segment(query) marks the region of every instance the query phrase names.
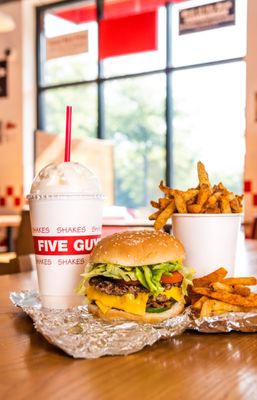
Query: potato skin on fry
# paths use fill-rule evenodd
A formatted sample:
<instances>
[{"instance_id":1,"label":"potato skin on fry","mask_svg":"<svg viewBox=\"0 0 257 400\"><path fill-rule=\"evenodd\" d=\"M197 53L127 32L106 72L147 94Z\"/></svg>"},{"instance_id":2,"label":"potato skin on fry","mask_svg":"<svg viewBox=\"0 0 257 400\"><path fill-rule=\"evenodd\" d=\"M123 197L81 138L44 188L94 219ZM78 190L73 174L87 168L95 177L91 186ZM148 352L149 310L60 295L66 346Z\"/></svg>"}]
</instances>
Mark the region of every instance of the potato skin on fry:
<instances>
[{"instance_id":1,"label":"potato skin on fry","mask_svg":"<svg viewBox=\"0 0 257 400\"><path fill-rule=\"evenodd\" d=\"M246 297L250 295L250 293L251 293L249 288L243 285L235 285L233 288L233 292L236 294L238 294L244 297Z\"/></svg>"},{"instance_id":2,"label":"potato skin on fry","mask_svg":"<svg viewBox=\"0 0 257 400\"><path fill-rule=\"evenodd\" d=\"M154 228L157 230L159 230L163 228L167 221L174 212L176 207L175 205L175 201L176 200L172 199L166 208L162 211L160 213L157 217L155 222L154 224Z\"/></svg>"},{"instance_id":3,"label":"potato skin on fry","mask_svg":"<svg viewBox=\"0 0 257 400\"><path fill-rule=\"evenodd\" d=\"M245 312L250 311L244 307L232 305L221 301L209 299L205 301L201 310L200 314L200 318L209 317L216 315L232 312Z\"/></svg>"},{"instance_id":4,"label":"potato skin on fry","mask_svg":"<svg viewBox=\"0 0 257 400\"><path fill-rule=\"evenodd\" d=\"M220 198L221 204L220 202L221 206L221 209L222 213L229 213L233 212L231 210L229 199L225 196L221 196L221 200Z\"/></svg>"},{"instance_id":5,"label":"potato skin on fry","mask_svg":"<svg viewBox=\"0 0 257 400\"><path fill-rule=\"evenodd\" d=\"M192 214L199 213L201 212L201 205L197 204L190 204L192 205L188 205L188 209L189 213L194 213Z\"/></svg>"},{"instance_id":6,"label":"potato skin on fry","mask_svg":"<svg viewBox=\"0 0 257 400\"><path fill-rule=\"evenodd\" d=\"M214 291L218 291L232 293L234 292L232 287L226 284L219 282L214 282L209 285L213 288Z\"/></svg>"},{"instance_id":7,"label":"potato skin on fry","mask_svg":"<svg viewBox=\"0 0 257 400\"><path fill-rule=\"evenodd\" d=\"M169 197L173 197L174 195L175 190L167 186L165 186L163 181L162 179L159 185L159 189Z\"/></svg>"},{"instance_id":8,"label":"potato skin on fry","mask_svg":"<svg viewBox=\"0 0 257 400\"><path fill-rule=\"evenodd\" d=\"M204 302L209 299L207 298L209 297L203 296L201 296L200 299L199 299L193 304L193 308L196 309L201 310L202 307Z\"/></svg>"},{"instance_id":9,"label":"potato skin on fry","mask_svg":"<svg viewBox=\"0 0 257 400\"><path fill-rule=\"evenodd\" d=\"M202 277L193 279L193 283L194 287L210 286L209 285L209 283L214 282L220 281L222 279L226 276L228 271L224 268L222 267L218 269L209 274Z\"/></svg>"},{"instance_id":10,"label":"potato skin on fry","mask_svg":"<svg viewBox=\"0 0 257 400\"><path fill-rule=\"evenodd\" d=\"M179 213L187 213L187 210L186 203L181 192L176 190L174 196L176 208L177 209Z\"/></svg>"},{"instance_id":11,"label":"potato skin on fry","mask_svg":"<svg viewBox=\"0 0 257 400\"><path fill-rule=\"evenodd\" d=\"M226 278L220 281L223 283L224 283L228 285L244 285L249 286L256 285L257 283L257 279L254 277L239 277L235 278Z\"/></svg>"},{"instance_id":12,"label":"potato skin on fry","mask_svg":"<svg viewBox=\"0 0 257 400\"><path fill-rule=\"evenodd\" d=\"M170 204L171 200L172 199L164 198L159 198L159 209L162 210L163 210Z\"/></svg>"},{"instance_id":13,"label":"potato skin on fry","mask_svg":"<svg viewBox=\"0 0 257 400\"><path fill-rule=\"evenodd\" d=\"M210 183L209 179L208 174L205 169L204 164L200 161L198 161L197 166L198 176L200 187L203 184L205 184L209 186L210 188Z\"/></svg>"},{"instance_id":14,"label":"potato skin on fry","mask_svg":"<svg viewBox=\"0 0 257 400\"><path fill-rule=\"evenodd\" d=\"M220 292L215 292L210 289L201 287L193 287L193 291L198 294L199 294L219 300L229 304L241 306L246 308L250 308L257 307L257 294L251 294L251 295L247 297L243 297L239 295L230 293Z\"/></svg>"},{"instance_id":15,"label":"potato skin on fry","mask_svg":"<svg viewBox=\"0 0 257 400\"><path fill-rule=\"evenodd\" d=\"M152 200L151 199L150 203L153 208L155 208L159 209L159 203Z\"/></svg>"},{"instance_id":16,"label":"potato skin on fry","mask_svg":"<svg viewBox=\"0 0 257 400\"><path fill-rule=\"evenodd\" d=\"M159 215L160 215L161 211L159 210L155 212L148 217L149 220L156 220Z\"/></svg>"}]
</instances>

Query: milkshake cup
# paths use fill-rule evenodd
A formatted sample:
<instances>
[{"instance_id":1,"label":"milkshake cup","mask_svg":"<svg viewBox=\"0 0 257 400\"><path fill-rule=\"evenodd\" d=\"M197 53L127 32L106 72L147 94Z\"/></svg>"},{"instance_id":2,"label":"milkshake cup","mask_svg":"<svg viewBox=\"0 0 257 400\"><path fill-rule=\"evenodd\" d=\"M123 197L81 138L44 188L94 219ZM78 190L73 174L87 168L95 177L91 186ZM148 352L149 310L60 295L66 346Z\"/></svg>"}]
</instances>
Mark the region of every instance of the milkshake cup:
<instances>
[{"instance_id":1,"label":"milkshake cup","mask_svg":"<svg viewBox=\"0 0 257 400\"><path fill-rule=\"evenodd\" d=\"M89 255L101 236L102 221L103 196L100 190L100 186L97 178L89 169L78 163L64 162L57 164L51 164L42 169L33 181L30 194L28 197L30 209L31 226L34 243L39 289L42 305L49 308L67 308L83 304L84 297L76 294L76 289L81 279L80 275L84 270Z\"/></svg>"}]
</instances>

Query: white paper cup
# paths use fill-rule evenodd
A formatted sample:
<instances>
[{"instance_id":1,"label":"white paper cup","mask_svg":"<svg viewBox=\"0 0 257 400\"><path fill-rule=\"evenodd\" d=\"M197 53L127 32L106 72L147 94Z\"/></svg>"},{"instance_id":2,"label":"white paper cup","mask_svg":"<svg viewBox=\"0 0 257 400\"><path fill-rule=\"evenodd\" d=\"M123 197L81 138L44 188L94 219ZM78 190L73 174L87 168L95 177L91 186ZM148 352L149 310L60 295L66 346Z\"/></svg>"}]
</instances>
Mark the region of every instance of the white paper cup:
<instances>
[{"instance_id":1,"label":"white paper cup","mask_svg":"<svg viewBox=\"0 0 257 400\"><path fill-rule=\"evenodd\" d=\"M196 272L196 276L202 276L207 274L220 267L225 267L228 271L228 275L233 276L234 272L236 252L238 239L242 217L242 214L174 214L172 217L172 234L183 243L186 253L185 265L194 268Z\"/></svg>"},{"instance_id":2,"label":"white paper cup","mask_svg":"<svg viewBox=\"0 0 257 400\"><path fill-rule=\"evenodd\" d=\"M55 308L68 308L82 304L84 300L84 296L79 296L75 291L81 279L81 274L84 270L88 257L96 243L100 240L102 227L102 218L103 196L99 194L92 195L84 194L49 194L45 195L28 195L30 209L31 225L34 244L40 296L44 307Z\"/></svg>"}]
</instances>

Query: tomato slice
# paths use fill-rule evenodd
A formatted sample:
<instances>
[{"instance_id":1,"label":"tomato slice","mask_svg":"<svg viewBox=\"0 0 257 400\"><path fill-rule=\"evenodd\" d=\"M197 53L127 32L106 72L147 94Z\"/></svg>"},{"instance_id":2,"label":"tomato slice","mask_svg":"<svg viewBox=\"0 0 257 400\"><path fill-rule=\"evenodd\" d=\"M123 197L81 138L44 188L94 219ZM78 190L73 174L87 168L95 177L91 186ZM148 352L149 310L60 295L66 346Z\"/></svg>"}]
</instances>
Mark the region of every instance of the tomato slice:
<instances>
[{"instance_id":1,"label":"tomato slice","mask_svg":"<svg viewBox=\"0 0 257 400\"><path fill-rule=\"evenodd\" d=\"M172 284L173 283L178 283L182 281L183 279L183 275L177 271L175 272L174 272L170 275L162 275L161 280L162 283Z\"/></svg>"}]
</instances>

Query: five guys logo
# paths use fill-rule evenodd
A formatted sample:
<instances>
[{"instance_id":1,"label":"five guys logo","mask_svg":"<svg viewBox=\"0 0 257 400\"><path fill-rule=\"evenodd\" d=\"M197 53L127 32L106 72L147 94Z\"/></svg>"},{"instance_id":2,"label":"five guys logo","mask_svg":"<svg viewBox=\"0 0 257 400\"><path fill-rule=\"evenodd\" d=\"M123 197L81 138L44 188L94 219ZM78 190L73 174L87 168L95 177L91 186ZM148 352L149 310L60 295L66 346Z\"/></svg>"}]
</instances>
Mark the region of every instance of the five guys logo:
<instances>
[{"instance_id":1,"label":"five guys logo","mask_svg":"<svg viewBox=\"0 0 257 400\"><path fill-rule=\"evenodd\" d=\"M58 256L62 255L81 255L90 254L93 249L100 239L100 235L93 235L89 236L57 236L59 237L51 236L33 236L35 253L37 255L54 255Z\"/></svg>"}]
</instances>

